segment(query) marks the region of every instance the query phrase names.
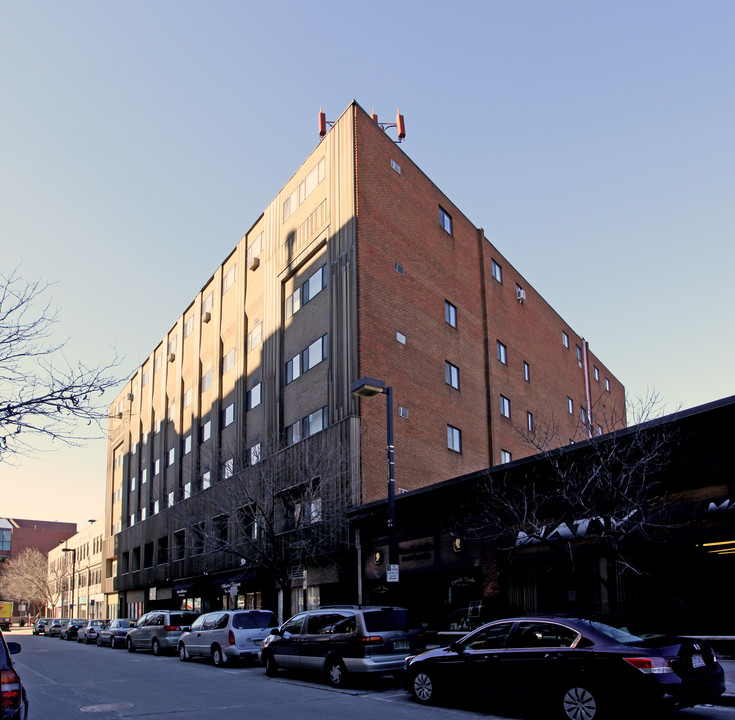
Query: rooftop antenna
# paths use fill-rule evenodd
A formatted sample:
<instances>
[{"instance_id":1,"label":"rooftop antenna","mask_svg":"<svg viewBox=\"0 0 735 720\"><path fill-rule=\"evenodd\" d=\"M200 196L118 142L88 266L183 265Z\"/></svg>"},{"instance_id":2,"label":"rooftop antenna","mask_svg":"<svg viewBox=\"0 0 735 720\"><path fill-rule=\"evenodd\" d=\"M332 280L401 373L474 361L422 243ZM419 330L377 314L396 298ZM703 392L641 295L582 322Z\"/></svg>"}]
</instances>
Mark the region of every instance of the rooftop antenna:
<instances>
[{"instance_id":1,"label":"rooftop antenna","mask_svg":"<svg viewBox=\"0 0 735 720\"><path fill-rule=\"evenodd\" d=\"M395 122L391 123L383 123L379 122L377 113L373 107L370 117L373 121L377 125L385 132L390 128L396 128L398 137L394 142L398 144L402 142L406 135L405 124L404 118L399 109L397 111ZM334 122L326 120L326 116L320 107L318 118L318 131L321 138L326 135L328 128L335 124Z\"/></svg>"}]
</instances>

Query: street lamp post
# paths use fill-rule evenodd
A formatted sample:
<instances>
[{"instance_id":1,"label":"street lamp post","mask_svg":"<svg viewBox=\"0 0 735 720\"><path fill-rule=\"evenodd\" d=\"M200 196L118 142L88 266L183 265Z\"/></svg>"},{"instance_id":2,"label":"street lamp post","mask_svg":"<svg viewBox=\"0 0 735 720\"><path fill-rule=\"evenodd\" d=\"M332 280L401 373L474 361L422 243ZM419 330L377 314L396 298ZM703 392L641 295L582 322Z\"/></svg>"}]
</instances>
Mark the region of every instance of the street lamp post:
<instances>
[{"instance_id":1,"label":"street lamp post","mask_svg":"<svg viewBox=\"0 0 735 720\"><path fill-rule=\"evenodd\" d=\"M389 519L388 517L389 545L388 561L389 569L396 572L396 577L388 577L388 581L396 581L398 567L395 513L395 470L394 447L393 400L393 394L392 387L386 385L384 381L367 377L362 377L351 384L351 392L358 396L368 398L381 394L386 395L387 427L388 492Z\"/></svg>"},{"instance_id":2,"label":"street lamp post","mask_svg":"<svg viewBox=\"0 0 735 720\"><path fill-rule=\"evenodd\" d=\"M75 586L75 575L76 553L76 549L72 548L62 548L62 552L72 552L72 566L71 589L71 605L69 613L70 617L74 617L74 608Z\"/></svg>"}]
</instances>

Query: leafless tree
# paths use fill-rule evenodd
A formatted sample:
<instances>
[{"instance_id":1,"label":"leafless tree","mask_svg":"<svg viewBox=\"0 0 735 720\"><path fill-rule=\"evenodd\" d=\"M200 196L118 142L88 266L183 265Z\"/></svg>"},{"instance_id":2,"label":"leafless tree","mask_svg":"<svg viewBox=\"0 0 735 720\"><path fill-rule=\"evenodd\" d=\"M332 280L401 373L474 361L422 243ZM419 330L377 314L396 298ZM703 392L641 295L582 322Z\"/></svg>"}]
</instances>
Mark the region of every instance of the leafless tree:
<instances>
[{"instance_id":1,"label":"leafless tree","mask_svg":"<svg viewBox=\"0 0 735 720\"><path fill-rule=\"evenodd\" d=\"M200 556L209 568L216 568L218 559L223 568L229 563L269 576L283 592L284 612L289 611L291 582L302 575L302 571L338 567L341 553L350 546L346 509L353 501L353 471L350 456L335 429L331 428L310 438L268 454L268 449L279 448L276 442L253 453L237 456L221 465L219 481L207 490L196 494L176 506L181 521L187 529L187 549L190 555ZM223 449L221 458L231 454Z\"/></svg>"},{"instance_id":2,"label":"leafless tree","mask_svg":"<svg viewBox=\"0 0 735 720\"><path fill-rule=\"evenodd\" d=\"M512 554L520 548L542 543L559 551L559 555L572 562L581 548L589 548L592 542L607 562L607 576L599 579L607 586L611 612L616 612L617 587L621 572L642 572L633 546L634 541L654 541L662 539L665 531L679 524L671 515L670 491L664 482L663 470L669 465L677 443L678 433L674 422L650 418L651 412L658 407L657 396L638 402L638 410L643 412L644 421L611 433L595 434L572 447L559 448L556 439L557 426L553 421L533 434L523 430L524 438L538 450L537 460L519 467L490 471L476 486L458 516L455 531L467 537L485 540L497 549Z\"/></svg>"},{"instance_id":3,"label":"leafless tree","mask_svg":"<svg viewBox=\"0 0 735 720\"><path fill-rule=\"evenodd\" d=\"M43 437L68 445L77 445L102 433L100 421L106 418L106 406L101 402L105 391L118 385L121 379L111 374L117 363L117 357L107 366L96 368L68 361L64 354L66 341L56 342L52 336L59 315L44 298L49 286L41 281L25 282L15 270L6 275L0 272L0 461L6 461L13 456L30 454L37 449L38 440Z\"/></svg>"},{"instance_id":4,"label":"leafless tree","mask_svg":"<svg viewBox=\"0 0 735 720\"><path fill-rule=\"evenodd\" d=\"M67 573L63 562L50 568L48 562L47 557L36 548L26 548L16 557L11 559L5 564L3 573L0 577L0 597L17 602L23 602L29 605L29 614L41 613L45 607L54 608L60 600Z\"/></svg>"}]
</instances>

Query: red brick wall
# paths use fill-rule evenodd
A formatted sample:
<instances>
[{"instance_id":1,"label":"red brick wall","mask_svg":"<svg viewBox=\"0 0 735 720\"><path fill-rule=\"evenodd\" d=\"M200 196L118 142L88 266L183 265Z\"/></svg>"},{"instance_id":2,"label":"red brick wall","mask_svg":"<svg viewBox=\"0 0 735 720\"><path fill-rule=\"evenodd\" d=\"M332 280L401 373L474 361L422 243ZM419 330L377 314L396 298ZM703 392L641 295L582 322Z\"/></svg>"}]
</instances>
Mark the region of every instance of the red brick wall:
<instances>
[{"instance_id":1,"label":"red brick wall","mask_svg":"<svg viewBox=\"0 0 735 720\"><path fill-rule=\"evenodd\" d=\"M499 463L501 448L510 451L514 459L536 453L536 448L521 439L517 428L525 428L527 410L533 412L537 428L558 423L555 445L566 444L579 432L579 404L586 404L584 376L576 360L575 345L583 342L571 329L382 130L356 105L358 208L357 231L358 274L359 375L380 378L394 388L396 487L411 490ZM387 477L385 399L361 400L362 430L363 500L368 501L384 497ZM609 409L624 408L624 388L596 358L590 359L600 370L600 383L592 380L593 404L602 397ZM446 425L450 424L462 430L462 453L447 449ZM455 390L445 383L445 360L460 368L460 390ZM458 329L450 327L443 316L445 299L458 308ZM453 217L452 235L439 225L439 205ZM499 416L500 393L511 399L511 421ZM494 258L503 266L503 284L492 279L490 261ZM507 367L495 359L498 338L508 349ZM527 291L523 305L516 300L516 281ZM530 364L531 382L524 381L523 360ZM611 380L612 393L600 392L606 376ZM562 346L562 329L570 335L570 350ZM574 400L575 417L567 413L567 396ZM408 408L408 419L398 417L398 406ZM407 336L405 346L395 340L397 331ZM404 276L394 270L394 261L404 266ZM399 175L391 166L392 158L402 167Z\"/></svg>"}]
</instances>

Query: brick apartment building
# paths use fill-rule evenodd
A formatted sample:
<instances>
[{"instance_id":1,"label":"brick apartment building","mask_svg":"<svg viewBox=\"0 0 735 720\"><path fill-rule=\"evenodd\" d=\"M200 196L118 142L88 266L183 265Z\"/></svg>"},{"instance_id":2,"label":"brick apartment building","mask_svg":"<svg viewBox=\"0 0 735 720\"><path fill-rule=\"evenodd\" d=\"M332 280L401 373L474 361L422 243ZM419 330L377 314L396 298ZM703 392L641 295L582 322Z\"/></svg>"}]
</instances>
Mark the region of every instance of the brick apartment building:
<instances>
[{"instance_id":1,"label":"brick apartment building","mask_svg":"<svg viewBox=\"0 0 735 720\"><path fill-rule=\"evenodd\" d=\"M350 392L351 383L363 376L381 379L394 390L395 472L397 492L413 490L536 453L528 440L539 428L558 427L553 443L560 445L625 425L624 387L583 340L400 148L385 128L353 102L325 133L313 151L174 322L110 407L104 588L108 604L128 616L156 606L216 607L228 601L221 579L237 580L238 602L276 602L272 582L238 564L237 558L194 558L191 546L182 544L185 510L197 500L201 524L213 523L206 500L281 447L294 447L325 431L351 453L354 471L343 503L354 506L384 498L386 491L386 405L382 398L361 400ZM295 568L292 603L355 601L354 578ZM233 518L225 518L222 531L228 538L239 531Z\"/></svg>"}]
</instances>

